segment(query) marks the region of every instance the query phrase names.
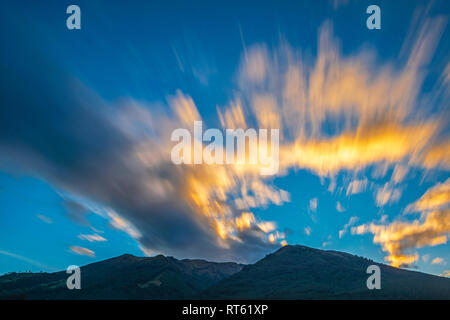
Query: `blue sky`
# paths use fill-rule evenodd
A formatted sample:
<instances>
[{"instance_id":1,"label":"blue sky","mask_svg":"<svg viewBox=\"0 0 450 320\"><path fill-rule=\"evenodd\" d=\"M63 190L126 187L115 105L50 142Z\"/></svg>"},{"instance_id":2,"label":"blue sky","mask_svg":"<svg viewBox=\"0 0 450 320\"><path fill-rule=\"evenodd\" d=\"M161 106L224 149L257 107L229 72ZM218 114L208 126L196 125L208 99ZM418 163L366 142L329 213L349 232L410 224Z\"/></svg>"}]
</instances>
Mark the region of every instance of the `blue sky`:
<instances>
[{"instance_id":1,"label":"blue sky","mask_svg":"<svg viewBox=\"0 0 450 320\"><path fill-rule=\"evenodd\" d=\"M10 1L1 3L1 49L0 178L0 273L15 271L55 271L127 253L142 255L164 254L192 258L252 262L279 247L283 242L343 251L388 263L404 262L408 267L435 274L446 274L450 268L448 215L449 141L448 102L450 83L448 19L450 4L446 1L327 1L166 2L122 1L77 1L82 13L82 29L70 31L65 26L67 2ZM173 168L166 154L171 127L186 123L179 110L198 114L209 128L223 127L219 117L241 110L249 127L260 127L265 120L281 125L282 143L289 151L280 155L286 163L279 174L269 179L221 168ZM372 3L381 7L382 30L367 30L365 9ZM239 228L236 221L246 212L252 214L247 228ZM428 196L437 194L441 201L424 207ZM247 207L236 208L234 200L244 198ZM275 227L266 233L260 226L267 221ZM355 154L354 158L342 157L342 150ZM217 225L225 227L225 235L220 236ZM292 148L302 151L297 159ZM328 64L322 70L320 57ZM246 188L252 199L241 193ZM196 197L203 191L206 199Z\"/></svg>"}]
</instances>

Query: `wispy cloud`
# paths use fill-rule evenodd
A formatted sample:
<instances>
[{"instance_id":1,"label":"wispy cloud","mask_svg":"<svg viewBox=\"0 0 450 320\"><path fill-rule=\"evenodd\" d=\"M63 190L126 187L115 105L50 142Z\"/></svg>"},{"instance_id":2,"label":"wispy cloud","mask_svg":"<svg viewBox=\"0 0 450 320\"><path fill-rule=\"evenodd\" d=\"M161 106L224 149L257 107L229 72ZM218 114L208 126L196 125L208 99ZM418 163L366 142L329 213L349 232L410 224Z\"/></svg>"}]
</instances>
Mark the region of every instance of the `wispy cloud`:
<instances>
[{"instance_id":1,"label":"wispy cloud","mask_svg":"<svg viewBox=\"0 0 450 320\"><path fill-rule=\"evenodd\" d=\"M24 256L7 251L3 250L0 250L0 254L6 256L22 261L46 271L53 272L58 270L54 267L48 266L38 261L28 258Z\"/></svg>"},{"instance_id":2,"label":"wispy cloud","mask_svg":"<svg viewBox=\"0 0 450 320\"><path fill-rule=\"evenodd\" d=\"M364 192L367 188L368 184L369 183L367 178L366 178L359 180L357 179L350 182L347 188L346 195L351 195L360 193Z\"/></svg>"},{"instance_id":3,"label":"wispy cloud","mask_svg":"<svg viewBox=\"0 0 450 320\"><path fill-rule=\"evenodd\" d=\"M339 232L339 238L341 239L347 232L349 227L355 224L359 219L358 217L354 216L352 216L349 220L343 227Z\"/></svg>"},{"instance_id":4,"label":"wispy cloud","mask_svg":"<svg viewBox=\"0 0 450 320\"><path fill-rule=\"evenodd\" d=\"M97 234L79 234L78 237L79 238L83 240L86 240L90 242L104 242L108 240Z\"/></svg>"},{"instance_id":5,"label":"wispy cloud","mask_svg":"<svg viewBox=\"0 0 450 320\"><path fill-rule=\"evenodd\" d=\"M304 233L308 236L310 236L312 232L312 231L311 227L305 227L304 229Z\"/></svg>"},{"instance_id":6,"label":"wispy cloud","mask_svg":"<svg viewBox=\"0 0 450 320\"><path fill-rule=\"evenodd\" d=\"M346 210L341 204L339 201L336 203L336 210L339 212L345 212Z\"/></svg>"},{"instance_id":7,"label":"wispy cloud","mask_svg":"<svg viewBox=\"0 0 450 320\"><path fill-rule=\"evenodd\" d=\"M398 188L393 187L390 183L386 182L382 187L378 187L376 188L375 195L376 203L378 207L382 207L389 203L393 203L397 202L400 198L402 193L400 189Z\"/></svg>"},{"instance_id":8,"label":"wispy cloud","mask_svg":"<svg viewBox=\"0 0 450 320\"><path fill-rule=\"evenodd\" d=\"M374 234L373 241L382 245L383 250L390 254L385 258L395 266L409 265L417 261L419 257L417 253L406 253L409 250L426 246L434 246L447 243L448 235L450 232L450 210L443 205L449 202L449 194L443 184L438 184L429 190L416 202L410 208L420 209L423 210L421 217L410 222L406 221L395 221L390 224L380 225L375 223L365 224L352 228L352 233L357 234L361 234L370 233Z\"/></svg>"},{"instance_id":9,"label":"wispy cloud","mask_svg":"<svg viewBox=\"0 0 450 320\"><path fill-rule=\"evenodd\" d=\"M312 212L316 212L317 211L318 203L318 199L316 198L312 198L311 200L310 198L309 204L309 208Z\"/></svg>"},{"instance_id":10,"label":"wispy cloud","mask_svg":"<svg viewBox=\"0 0 450 320\"><path fill-rule=\"evenodd\" d=\"M443 258L437 257L433 259L431 263L434 264L440 264L444 263L444 262Z\"/></svg>"},{"instance_id":11,"label":"wispy cloud","mask_svg":"<svg viewBox=\"0 0 450 320\"><path fill-rule=\"evenodd\" d=\"M450 178L443 183L439 183L427 191L420 199L408 206L405 210L406 213L415 212L421 212L430 210L434 210L442 208L449 208L450 202Z\"/></svg>"},{"instance_id":12,"label":"wispy cloud","mask_svg":"<svg viewBox=\"0 0 450 320\"><path fill-rule=\"evenodd\" d=\"M50 218L44 215L40 214L39 214L35 216L37 217L37 218L44 222L48 224L52 224L53 222L54 221Z\"/></svg>"},{"instance_id":13,"label":"wispy cloud","mask_svg":"<svg viewBox=\"0 0 450 320\"><path fill-rule=\"evenodd\" d=\"M70 246L69 249L73 252L79 255L84 255L90 257L95 257L95 252L89 249L83 247L77 246Z\"/></svg>"}]
</instances>

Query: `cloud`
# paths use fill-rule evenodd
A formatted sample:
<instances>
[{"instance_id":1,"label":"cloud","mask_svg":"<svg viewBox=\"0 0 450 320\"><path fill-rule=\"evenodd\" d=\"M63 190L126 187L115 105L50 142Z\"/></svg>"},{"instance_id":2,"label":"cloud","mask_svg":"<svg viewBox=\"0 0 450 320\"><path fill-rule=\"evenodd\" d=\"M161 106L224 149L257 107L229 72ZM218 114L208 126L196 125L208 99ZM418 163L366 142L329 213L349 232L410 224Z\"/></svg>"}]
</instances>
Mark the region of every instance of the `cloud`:
<instances>
[{"instance_id":1,"label":"cloud","mask_svg":"<svg viewBox=\"0 0 450 320\"><path fill-rule=\"evenodd\" d=\"M442 168L446 170L450 169L450 141L445 141L432 146L425 151L422 160L422 165L427 168Z\"/></svg>"},{"instance_id":2,"label":"cloud","mask_svg":"<svg viewBox=\"0 0 450 320\"><path fill-rule=\"evenodd\" d=\"M434 264L441 264L445 261L441 258L439 257L437 257L433 259L431 263Z\"/></svg>"},{"instance_id":3,"label":"cloud","mask_svg":"<svg viewBox=\"0 0 450 320\"><path fill-rule=\"evenodd\" d=\"M310 236L312 232L312 229L309 227L305 227L304 229L304 233L308 236Z\"/></svg>"},{"instance_id":4,"label":"cloud","mask_svg":"<svg viewBox=\"0 0 450 320\"><path fill-rule=\"evenodd\" d=\"M398 201L400 199L401 195L401 190L397 188L392 187L392 185L388 182L386 183L385 183L383 187L378 187L375 193L376 199L376 203L378 207L382 207L389 203L393 203Z\"/></svg>"},{"instance_id":5,"label":"cloud","mask_svg":"<svg viewBox=\"0 0 450 320\"><path fill-rule=\"evenodd\" d=\"M52 224L53 222L54 221L50 218L44 215L40 214L39 214L35 216L37 217L37 218L44 222L48 224Z\"/></svg>"},{"instance_id":6,"label":"cloud","mask_svg":"<svg viewBox=\"0 0 450 320\"><path fill-rule=\"evenodd\" d=\"M423 70L431 58L446 24L445 18L426 19L421 29L416 31L416 41L405 44L411 53L402 67L390 64L378 65L374 63L373 53L365 51L346 57L342 56L337 42L333 37L331 24L326 22L320 31L318 57L309 67L301 58L301 53L285 44L271 56L265 47L256 46L254 50L260 50L256 65L263 65L265 77L259 77L260 85L240 84L242 106L246 102L253 107L241 114L252 114L267 126L280 125L286 139L280 149L280 159L283 169L296 168L308 169L321 176L333 176L342 170L357 171L373 165L383 164L387 166L404 163L403 171L398 167L394 177L396 183L411 165L424 166L424 155L434 147L434 141L445 124L435 118L416 112L419 105L419 94L423 79ZM330 122L337 127L333 135L323 132L324 125ZM244 78L253 60L249 56L241 70ZM256 99L261 99L260 103L254 103Z\"/></svg>"},{"instance_id":7,"label":"cloud","mask_svg":"<svg viewBox=\"0 0 450 320\"><path fill-rule=\"evenodd\" d=\"M417 201L407 207L406 212L421 212L421 217L410 222L404 221L395 221L390 224L382 225L373 223L365 224L352 228L352 233L357 234L361 234L370 233L374 234L373 241L382 245L382 249L390 254L386 258L392 265L397 266L409 265L417 261L419 257L417 253L405 253L409 250L426 246L435 246L441 244L447 243L447 239L450 232L450 211L448 207L449 200L448 185L450 178L444 183L439 183L432 187Z\"/></svg>"},{"instance_id":8,"label":"cloud","mask_svg":"<svg viewBox=\"0 0 450 320\"><path fill-rule=\"evenodd\" d=\"M354 216L352 216L349 220L343 227L344 228L339 231L339 238L341 239L347 232L349 227L355 224L359 219L358 217Z\"/></svg>"},{"instance_id":9,"label":"cloud","mask_svg":"<svg viewBox=\"0 0 450 320\"><path fill-rule=\"evenodd\" d=\"M417 253L408 253L408 251L426 246L434 246L447 243L448 236L450 233L450 210L447 208L421 212L421 217L412 221L395 221L390 224L382 225L374 223L365 224L352 228L352 234L362 234L371 233L374 235L373 242L381 244L382 249L389 254L385 259L395 266L407 266L417 261L419 257ZM421 199L425 196L433 193L433 190L440 189L442 185L438 185L430 189ZM428 209L429 207L423 207Z\"/></svg>"},{"instance_id":10,"label":"cloud","mask_svg":"<svg viewBox=\"0 0 450 320\"><path fill-rule=\"evenodd\" d=\"M14 258L21 261L25 262L34 266L50 272L54 272L58 270L54 267L48 266L40 262L23 256L18 254L13 253L8 251L2 250L0 250L0 254L6 256Z\"/></svg>"},{"instance_id":11,"label":"cloud","mask_svg":"<svg viewBox=\"0 0 450 320\"><path fill-rule=\"evenodd\" d=\"M350 0L330 0L328 1L333 3L333 7L335 11L336 10L340 7L343 7L349 4Z\"/></svg>"},{"instance_id":12,"label":"cloud","mask_svg":"<svg viewBox=\"0 0 450 320\"><path fill-rule=\"evenodd\" d=\"M241 128L246 130L247 126L242 105L240 100L235 102L231 102L229 107L222 112L220 108L217 108L218 117L223 128L236 129Z\"/></svg>"},{"instance_id":13,"label":"cloud","mask_svg":"<svg viewBox=\"0 0 450 320\"><path fill-rule=\"evenodd\" d=\"M95 252L89 249L83 247L75 246L70 246L69 249L73 252L79 255L84 255L90 257L95 257Z\"/></svg>"},{"instance_id":14,"label":"cloud","mask_svg":"<svg viewBox=\"0 0 450 320\"><path fill-rule=\"evenodd\" d=\"M276 224L273 222L267 221L265 222L261 222L257 224L258 228L261 229L264 233L268 233L275 230L276 228Z\"/></svg>"},{"instance_id":15,"label":"cloud","mask_svg":"<svg viewBox=\"0 0 450 320\"><path fill-rule=\"evenodd\" d=\"M89 209L87 208L78 201L74 199L68 198L67 195L59 194L62 196L63 200L63 205L66 210L66 214L68 218L77 224L81 225L82 226L90 226L90 224L86 217L89 213Z\"/></svg>"},{"instance_id":16,"label":"cloud","mask_svg":"<svg viewBox=\"0 0 450 320\"><path fill-rule=\"evenodd\" d=\"M365 178L361 180L354 180L350 182L347 188L346 195L348 195L357 194L365 191L368 185L368 181L367 178Z\"/></svg>"},{"instance_id":17,"label":"cloud","mask_svg":"<svg viewBox=\"0 0 450 320\"><path fill-rule=\"evenodd\" d=\"M86 234L79 234L78 237L79 238L83 240L86 240L90 242L104 242L108 240L97 234L90 234L92 235Z\"/></svg>"},{"instance_id":18,"label":"cloud","mask_svg":"<svg viewBox=\"0 0 450 320\"><path fill-rule=\"evenodd\" d=\"M277 230L277 232L269 234L269 235L268 239L270 243L276 243L278 239L283 239L285 238L285 234L281 232L278 232Z\"/></svg>"},{"instance_id":19,"label":"cloud","mask_svg":"<svg viewBox=\"0 0 450 320\"><path fill-rule=\"evenodd\" d=\"M322 247L328 247L332 245L332 242L330 241L325 241L322 243Z\"/></svg>"},{"instance_id":20,"label":"cloud","mask_svg":"<svg viewBox=\"0 0 450 320\"><path fill-rule=\"evenodd\" d=\"M410 169L406 166L399 164L394 167L394 170L392 174L391 181L395 184L397 184L403 181L407 174L409 170Z\"/></svg>"},{"instance_id":21,"label":"cloud","mask_svg":"<svg viewBox=\"0 0 450 320\"><path fill-rule=\"evenodd\" d=\"M310 198L309 204L309 208L312 212L316 212L318 204L318 199L316 198L312 198L311 200Z\"/></svg>"},{"instance_id":22,"label":"cloud","mask_svg":"<svg viewBox=\"0 0 450 320\"><path fill-rule=\"evenodd\" d=\"M312 140L305 142L300 141L292 146L280 149L280 154L287 157L281 160L281 164L288 165L295 165L301 168L307 168L322 176L334 175L341 170L360 170L368 166L383 162L392 163L399 162L406 158L413 156L423 148L435 133L437 127L435 123L415 124L403 126L399 124L386 122L381 122L365 127L361 127L355 132L348 131L332 138ZM414 135L414 142L409 138Z\"/></svg>"},{"instance_id":23,"label":"cloud","mask_svg":"<svg viewBox=\"0 0 450 320\"><path fill-rule=\"evenodd\" d=\"M408 206L405 210L406 213L413 212L419 212L438 209L443 208L449 208L450 202L450 178L443 183L439 183L433 187L428 190L421 198L412 204Z\"/></svg>"},{"instance_id":24,"label":"cloud","mask_svg":"<svg viewBox=\"0 0 450 320\"><path fill-rule=\"evenodd\" d=\"M107 214L110 219L110 224L113 228L124 231L125 232L131 237L135 239L139 239L142 235L141 234L134 225L133 225L128 221L117 214L115 211L111 210L106 210Z\"/></svg>"},{"instance_id":25,"label":"cloud","mask_svg":"<svg viewBox=\"0 0 450 320\"><path fill-rule=\"evenodd\" d=\"M257 84L261 83L265 80L268 73L268 54L267 50L265 46L255 46L250 49L245 57L245 63L243 64L242 81L248 81L253 84Z\"/></svg>"},{"instance_id":26,"label":"cloud","mask_svg":"<svg viewBox=\"0 0 450 320\"><path fill-rule=\"evenodd\" d=\"M339 201L336 203L336 210L339 212L345 212L346 210L341 204Z\"/></svg>"}]
</instances>

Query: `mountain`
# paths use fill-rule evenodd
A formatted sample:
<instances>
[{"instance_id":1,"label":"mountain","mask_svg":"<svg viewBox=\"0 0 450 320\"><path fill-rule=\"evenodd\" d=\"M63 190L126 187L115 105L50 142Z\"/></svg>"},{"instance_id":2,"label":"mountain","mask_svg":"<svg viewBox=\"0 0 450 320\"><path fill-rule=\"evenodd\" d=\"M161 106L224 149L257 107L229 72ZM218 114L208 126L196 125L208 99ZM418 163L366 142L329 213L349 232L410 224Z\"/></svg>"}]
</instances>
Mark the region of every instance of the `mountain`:
<instances>
[{"instance_id":1,"label":"mountain","mask_svg":"<svg viewBox=\"0 0 450 320\"><path fill-rule=\"evenodd\" d=\"M65 271L53 273L12 273L0 277L0 299L149 299L183 299L192 297L213 284L241 270L243 265L232 263L217 263L200 260L178 260L174 258L160 255L153 257L136 257L132 255L127 254L81 267L81 290L67 290L66 281L69 276Z\"/></svg>"},{"instance_id":2,"label":"mountain","mask_svg":"<svg viewBox=\"0 0 450 320\"><path fill-rule=\"evenodd\" d=\"M417 272L400 269L377 263L370 260L342 252L320 250L297 245L295 246L285 246L254 264L245 266L241 271L219 282L203 292L203 297L213 297L217 299L369 299L450 299L450 279ZM375 264L380 267L381 281L381 290L368 290L366 283L369 276L366 272L368 266Z\"/></svg>"},{"instance_id":3,"label":"mountain","mask_svg":"<svg viewBox=\"0 0 450 320\"><path fill-rule=\"evenodd\" d=\"M179 260L161 255L149 258L143 258L127 255L91 264L81 268L81 290L67 290L65 281L69 275L64 272L50 273L12 273L0 277L0 299L10 298L15 299L450 299L450 279L417 272L395 268L343 252L320 250L302 246L285 246L252 265L242 265L234 263L217 263L200 260ZM366 273L367 266L377 264L381 271L381 290L368 290L366 286L367 279L370 275Z\"/></svg>"}]
</instances>

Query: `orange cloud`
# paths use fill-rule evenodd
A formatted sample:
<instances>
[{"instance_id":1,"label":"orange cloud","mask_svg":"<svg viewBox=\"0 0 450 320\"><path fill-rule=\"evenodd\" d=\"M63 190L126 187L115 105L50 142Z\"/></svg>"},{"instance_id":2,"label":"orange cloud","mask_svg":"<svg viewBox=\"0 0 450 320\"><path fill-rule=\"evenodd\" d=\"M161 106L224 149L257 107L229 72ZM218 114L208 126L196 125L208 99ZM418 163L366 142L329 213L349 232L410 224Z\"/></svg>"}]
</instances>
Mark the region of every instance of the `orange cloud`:
<instances>
[{"instance_id":1,"label":"orange cloud","mask_svg":"<svg viewBox=\"0 0 450 320\"><path fill-rule=\"evenodd\" d=\"M431 263L434 264L440 264L444 262L444 260L442 258L438 257L437 257L433 259Z\"/></svg>"},{"instance_id":2,"label":"orange cloud","mask_svg":"<svg viewBox=\"0 0 450 320\"><path fill-rule=\"evenodd\" d=\"M414 203L408 206L405 210L405 212L420 212L430 210L434 210L448 206L450 203L450 178L443 183L440 183L435 186L427 191L421 198Z\"/></svg>"},{"instance_id":3,"label":"orange cloud","mask_svg":"<svg viewBox=\"0 0 450 320\"><path fill-rule=\"evenodd\" d=\"M431 147L427 150L425 152L422 160L422 164L427 168L433 168L438 167L448 170L450 169L450 141L446 141L441 143L440 143Z\"/></svg>"},{"instance_id":4,"label":"orange cloud","mask_svg":"<svg viewBox=\"0 0 450 320\"><path fill-rule=\"evenodd\" d=\"M418 253L413 253L409 254L405 251L426 246L435 246L441 244L445 244L450 231L450 210L441 210L439 211L432 211L425 215L421 219L417 219L410 222L395 221L387 225L379 225L372 223L362 225L352 228L352 234L363 234L370 233L374 234L373 242L381 244L382 249L389 254L385 259L393 265L397 267L410 264L418 260Z\"/></svg>"},{"instance_id":5,"label":"orange cloud","mask_svg":"<svg viewBox=\"0 0 450 320\"><path fill-rule=\"evenodd\" d=\"M383 122L359 129L355 132L347 132L333 138L316 140L300 141L291 146L280 148L281 165L288 166L296 166L309 169L322 176L332 175L343 169L350 170L360 170L369 165L382 162L397 163L418 153L434 134L436 129L436 123L414 124L404 126L400 124Z\"/></svg>"}]
</instances>

